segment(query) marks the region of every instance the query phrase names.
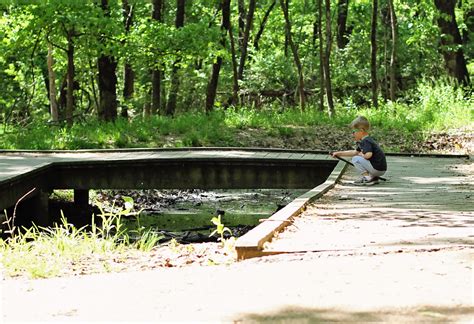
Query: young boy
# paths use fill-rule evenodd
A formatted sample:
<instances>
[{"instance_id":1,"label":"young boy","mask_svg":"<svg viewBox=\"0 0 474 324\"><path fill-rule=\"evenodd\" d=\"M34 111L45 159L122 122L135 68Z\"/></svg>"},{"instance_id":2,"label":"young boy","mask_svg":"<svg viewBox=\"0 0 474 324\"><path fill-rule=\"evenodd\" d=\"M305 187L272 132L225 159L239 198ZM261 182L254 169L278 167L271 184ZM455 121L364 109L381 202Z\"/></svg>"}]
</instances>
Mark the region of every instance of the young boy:
<instances>
[{"instance_id":1,"label":"young boy","mask_svg":"<svg viewBox=\"0 0 474 324\"><path fill-rule=\"evenodd\" d=\"M370 126L369 120L362 116L358 116L350 125L354 138L357 143L357 148L353 150L332 152L333 157L342 156L352 157L352 162L357 170L359 171L362 177L354 182L355 185L371 185L379 183L379 178L387 171L387 165L385 155L383 151L380 147L368 133Z\"/></svg>"}]
</instances>

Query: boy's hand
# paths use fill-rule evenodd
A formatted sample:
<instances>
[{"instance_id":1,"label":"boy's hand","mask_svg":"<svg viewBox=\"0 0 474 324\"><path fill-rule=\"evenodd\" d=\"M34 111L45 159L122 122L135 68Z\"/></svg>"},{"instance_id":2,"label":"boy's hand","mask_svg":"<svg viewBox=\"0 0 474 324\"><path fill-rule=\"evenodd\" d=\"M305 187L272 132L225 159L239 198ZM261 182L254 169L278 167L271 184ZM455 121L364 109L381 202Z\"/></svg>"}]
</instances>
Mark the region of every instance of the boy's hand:
<instances>
[{"instance_id":1,"label":"boy's hand","mask_svg":"<svg viewBox=\"0 0 474 324\"><path fill-rule=\"evenodd\" d=\"M338 154L340 153L338 152L333 152L329 154L334 158L337 158Z\"/></svg>"}]
</instances>

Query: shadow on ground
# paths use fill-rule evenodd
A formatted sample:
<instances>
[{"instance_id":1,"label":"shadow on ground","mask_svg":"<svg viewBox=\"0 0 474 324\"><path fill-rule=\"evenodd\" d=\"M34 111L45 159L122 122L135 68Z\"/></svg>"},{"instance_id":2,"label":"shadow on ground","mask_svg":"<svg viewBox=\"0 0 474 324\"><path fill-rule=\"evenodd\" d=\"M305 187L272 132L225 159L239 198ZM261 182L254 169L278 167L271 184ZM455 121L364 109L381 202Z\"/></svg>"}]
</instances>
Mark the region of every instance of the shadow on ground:
<instances>
[{"instance_id":1,"label":"shadow on ground","mask_svg":"<svg viewBox=\"0 0 474 324\"><path fill-rule=\"evenodd\" d=\"M418 308L400 309L385 309L377 311L348 311L337 309L290 307L284 308L277 311L261 314L246 314L234 320L237 323L242 322L246 323L250 322L267 323L316 323L339 322L353 323L354 322L375 322L404 323L408 322L439 323L469 321L474 317L474 307L467 307L467 306L453 307L423 306Z\"/></svg>"}]
</instances>

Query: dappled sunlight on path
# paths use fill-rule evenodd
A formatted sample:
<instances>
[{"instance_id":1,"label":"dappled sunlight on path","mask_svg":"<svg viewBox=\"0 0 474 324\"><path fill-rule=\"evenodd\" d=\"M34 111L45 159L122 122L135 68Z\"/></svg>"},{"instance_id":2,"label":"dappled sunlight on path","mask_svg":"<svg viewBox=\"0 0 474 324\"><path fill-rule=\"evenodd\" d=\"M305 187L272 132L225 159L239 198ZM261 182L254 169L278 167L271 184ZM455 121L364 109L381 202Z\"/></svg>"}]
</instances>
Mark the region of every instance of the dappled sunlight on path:
<instances>
[{"instance_id":1,"label":"dappled sunlight on path","mask_svg":"<svg viewBox=\"0 0 474 324\"><path fill-rule=\"evenodd\" d=\"M474 234L472 230L474 223L473 207L474 203L474 163L465 159L439 158L410 158L394 157L389 159L389 181L368 187L353 186L352 182L356 179L357 175L352 168L344 175L340 184L333 190L312 205L283 232L278 234L274 240L265 247L269 251L304 251L350 249L394 249L424 246L441 246L448 247L452 245L474 247Z\"/></svg>"}]
</instances>

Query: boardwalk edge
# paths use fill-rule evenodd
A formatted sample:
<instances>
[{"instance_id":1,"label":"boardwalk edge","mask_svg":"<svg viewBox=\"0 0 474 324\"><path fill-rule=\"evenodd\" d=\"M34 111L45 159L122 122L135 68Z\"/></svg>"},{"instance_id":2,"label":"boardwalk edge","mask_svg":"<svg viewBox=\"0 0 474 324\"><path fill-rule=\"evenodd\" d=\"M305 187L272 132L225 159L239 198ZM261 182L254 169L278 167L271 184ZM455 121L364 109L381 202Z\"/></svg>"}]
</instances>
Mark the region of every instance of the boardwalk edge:
<instances>
[{"instance_id":1,"label":"boardwalk edge","mask_svg":"<svg viewBox=\"0 0 474 324\"><path fill-rule=\"evenodd\" d=\"M237 254L237 259L241 260L268 255L264 250L264 244L272 239L275 233L282 231L285 227L291 224L291 220L305 210L307 205L322 196L335 186L347 168L347 164L343 162L339 162L324 183L310 190L297 198L265 220L259 225L241 237L237 239L235 247Z\"/></svg>"}]
</instances>

